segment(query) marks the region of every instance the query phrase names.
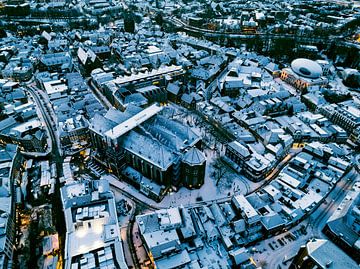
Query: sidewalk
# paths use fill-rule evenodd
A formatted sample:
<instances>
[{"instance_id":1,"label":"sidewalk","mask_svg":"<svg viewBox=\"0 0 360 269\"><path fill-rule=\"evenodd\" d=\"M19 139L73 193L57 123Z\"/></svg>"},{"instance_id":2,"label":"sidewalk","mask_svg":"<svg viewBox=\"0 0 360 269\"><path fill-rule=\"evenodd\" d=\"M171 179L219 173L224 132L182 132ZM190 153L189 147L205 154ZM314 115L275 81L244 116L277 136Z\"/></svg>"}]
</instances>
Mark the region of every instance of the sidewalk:
<instances>
[{"instance_id":1,"label":"sidewalk","mask_svg":"<svg viewBox=\"0 0 360 269\"><path fill-rule=\"evenodd\" d=\"M233 194L232 189L228 191L224 192L219 191L220 186L215 186L215 181L209 178L205 179L205 183L200 189L190 190L184 187L182 187L178 192L172 192L164 197L161 202L156 202L139 192L140 191L131 185L121 181L113 175L107 174L102 177L108 180L110 185L115 187L126 193L147 204L152 207L161 209L162 208L176 207L182 205L186 207L187 206L199 204L210 203L217 201L223 201L230 200ZM235 194L246 193L246 188L245 187L238 190ZM243 183L237 181L237 186L239 186ZM202 200L198 201L198 197L202 197ZM230 192L230 196L226 195Z\"/></svg>"},{"instance_id":2,"label":"sidewalk","mask_svg":"<svg viewBox=\"0 0 360 269\"><path fill-rule=\"evenodd\" d=\"M161 202L156 202L146 196L133 186L125 182L120 181L116 176L109 174L102 176L109 181L109 184L121 190L131 196L143 202L152 207L160 209L163 208L182 206L186 207L213 203L214 202L221 202L230 201L233 195L238 194L245 194L252 193L270 183L284 167L301 149L293 150L279 163L268 177L262 181L256 183L244 178L232 171L229 171L228 177L231 178L231 185L227 184L227 178L223 178L220 185L216 186L215 180L211 178L212 169L210 164L207 165L205 175L205 181L202 188L190 190L182 186L177 192L171 192L166 195ZM210 162L215 158L215 154L209 151L207 154L207 161Z\"/></svg>"}]
</instances>

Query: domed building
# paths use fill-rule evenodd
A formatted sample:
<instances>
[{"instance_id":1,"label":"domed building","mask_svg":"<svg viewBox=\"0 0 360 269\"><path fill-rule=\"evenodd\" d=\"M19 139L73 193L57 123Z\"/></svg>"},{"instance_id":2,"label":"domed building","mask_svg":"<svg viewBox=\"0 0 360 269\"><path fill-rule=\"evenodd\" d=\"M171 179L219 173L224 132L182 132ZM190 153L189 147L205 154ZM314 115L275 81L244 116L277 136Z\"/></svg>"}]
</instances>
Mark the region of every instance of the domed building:
<instances>
[{"instance_id":1,"label":"domed building","mask_svg":"<svg viewBox=\"0 0 360 269\"><path fill-rule=\"evenodd\" d=\"M316 62L308 59L302 58L298 58L291 63L291 68L294 72L300 76L308 78L315 79L320 78L322 74L322 69L320 65Z\"/></svg>"},{"instance_id":2,"label":"domed building","mask_svg":"<svg viewBox=\"0 0 360 269\"><path fill-rule=\"evenodd\" d=\"M280 78L296 88L304 92L311 86L315 86L316 85L320 86L324 86L329 82L323 75L323 70L320 64L316 61L308 59L303 58L299 58L292 61L290 68L284 68L281 73Z\"/></svg>"},{"instance_id":3,"label":"domed building","mask_svg":"<svg viewBox=\"0 0 360 269\"><path fill-rule=\"evenodd\" d=\"M186 152L183 157L182 162L182 181L184 186L190 188L199 188L204 182L205 173L206 161L204 154L197 148L193 147Z\"/></svg>"}]
</instances>

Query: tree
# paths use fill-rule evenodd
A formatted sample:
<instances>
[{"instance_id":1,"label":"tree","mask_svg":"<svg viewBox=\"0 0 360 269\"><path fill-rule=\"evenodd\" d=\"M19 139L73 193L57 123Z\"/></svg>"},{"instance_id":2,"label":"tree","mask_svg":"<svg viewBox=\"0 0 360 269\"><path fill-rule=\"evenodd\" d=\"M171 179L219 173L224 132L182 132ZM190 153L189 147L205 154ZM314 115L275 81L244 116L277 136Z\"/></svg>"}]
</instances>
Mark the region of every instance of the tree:
<instances>
[{"instance_id":1,"label":"tree","mask_svg":"<svg viewBox=\"0 0 360 269\"><path fill-rule=\"evenodd\" d=\"M126 32L133 33L135 32L135 21L134 14L132 13L125 13L124 20L124 29Z\"/></svg>"},{"instance_id":2,"label":"tree","mask_svg":"<svg viewBox=\"0 0 360 269\"><path fill-rule=\"evenodd\" d=\"M159 12L159 13L156 14L155 19L156 23L161 26L162 26L164 22L163 15L163 14Z\"/></svg>"},{"instance_id":3,"label":"tree","mask_svg":"<svg viewBox=\"0 0 360 269\"><path fill-rule=\"evenodd\" d=\"M225 163L220 159L222 158L218 158L214 161L213 165L214 169L215 184L217 187L221 180L222 179L228 174L228 168Z\"/></svg>"},{"instance_id":4,"label":"tree","mask_svg":"<svg viewBox=\"0 0 360 269\"><path fill-rule=\"evenodd\" d=\"M349 93L345 94L342 94L326 90L324 90L323 93L325 100L330 103L338 103L351 99L351 95Z\"/></svg>"},{"instance_id":5,"label":"tree","mask_svg":"<svg viewBox=\"0 0 360 269\"><path fill-rule=\"evenodd\" d=\"M236 45L233 39L232 38L228 38L226 45L228 47L236 47Z\"/></svg>"},{"instance_id":6,"label":"tree","mask_svg":"<svg viewBox=\"0 0 360 269\"><path fill-rule=\"evenodd\" d=\"M288 59L292 59L293 57L294 52L295 44L294 40L290 38L280 38L273 40L272 46L270 50L270 55L275 58L277 59L286 57Z\"/></svg>"},{"instance_id":7,"label":"tree","mask_svg":"<svg viewBox=\"0 0 360 269\"><path fill-rule=\"evenodd\" d=\"M349 87L353 88L357 88L360 87L360 74L358 73L356 74L350 74L346 79L345 81L344 79L344 84Z\"/></svg>"},{"instance_id":8,"label":"tree","mask_svg":"<svg viewBox=\"0 0 360 269\"><path fill-rule=\"evenodd\" d=\"M3 112L5 111L4 104L2 103L0 103L0 120L2 120L6 118L7 117L5 113Z\"/></svg>"},{"instance_id":9,"label":"tree","mask_svg":"<svg viewBox=\"0 0 360 269\"><path fill-rule=\"evenodd\" d=\"M266 260L262 260L259 262L259 266L262 268L266 268L268 265L267 261Z\"/></svg>"},{"instance_id":10,"label":"tree","mask_svg":"<svg viewBox=\"0 0 360 269\"><path fill-rule=\"evenodd\" d=\"M6 31L4 29L0 29L0 38L3 38L7 37Z\"/></svg>"}]
</instances>

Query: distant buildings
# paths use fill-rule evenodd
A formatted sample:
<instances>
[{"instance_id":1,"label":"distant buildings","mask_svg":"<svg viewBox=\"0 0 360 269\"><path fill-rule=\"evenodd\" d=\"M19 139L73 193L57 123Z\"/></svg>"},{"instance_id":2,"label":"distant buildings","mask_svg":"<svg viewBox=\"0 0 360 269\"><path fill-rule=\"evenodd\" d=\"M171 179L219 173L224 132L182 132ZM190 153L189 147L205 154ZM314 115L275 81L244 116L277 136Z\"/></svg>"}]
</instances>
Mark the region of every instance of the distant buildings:
<instances>
[{"instance_id":1,"label":"distant buildings","mask_svg":"<svg viewBox=\"0 0 360 269\"><path fill-rule=\"evenodd\" d=\"M150 255L151 259L156 259L160 257L180 250L180 240L176 231L176 229L182 227L182 219L178 208L170 208L170 209L158 211L156 213L140 216L139 215L136 219L142 237L146 243L147 250Z\"/></svg>"},{"instance_id":2,"label":"distant buildings","mask_svg":"<svg viewBox=\"0 0 360 269\"><path fill-rule=\"evenodd\" d=\"M98 100L93 96L80 73L76 72L72 72L64 74L58 73L41 72L37 74L36 78L39 88L43 90L50 101L50 104L56 113L53 117L57 122L56 126L52 126L56 129L60 142L61 149L68 154L73 154L80 151L86 147L90 141L88 133L88 120L97 113L104 113L105 110Z\"/></svg>"},{"instance_id":3,"label":"distant buildings","mask_svg":"<svg viewBox=\"0 0 360 269\"><path fill-rule=\"evenodd\" d=\"M88 139L88 123L82 115L79 115L74 117L66 119L65 122L59 122L59 136L61 145L65 148L71 148L71 147L75 149L76 147L80 149L87 145Z\"/></svg>"},{"instance_id":4,"label":"distant buildings","mask_svg":"<svg viewBox=\"0 0 360 269\"><path fill-rule=\"evenodd\" d=\"M77 51L77 57L81 65L82 69L85 74L90 74L90 72L94 69L101 67L101 62L100 60L93 50L89 49L86 51L81 47L79 47Z\"/></svg>"},{"instance_id":5,"label":"distant buildings","mask_svg":"<svg viewBox=\"0 0 360 269\"><path fill-rule=\"evenodd\" d=\"M336 124L337 124L346 130L350 132L355 130L359 125L360 127L360 109L359 109L354 106L353 105L344 103L345 104L338 104L340 105L334 104L320 107L320 112L326 116L332 121Z\"/></svg>"},{"instance_id":6,"label":"distant buildings","mask_svg":"<svg viewBox=\"0 0 360 269\"><path fill-rule=\"evenodd\" d=\"M7 0L0 4L0 13L5 19L1 21L0 42L0 268L11 268L14 249L37 255L31 258L39 268L55 269L59 257L65 269L96 268L127 268L119 228L117 206L108 182L117 183L136 197L136 190L159 203L167 193L175 196L165 198L161 206L179 204L194 193L175 193L182 187L200 189L194 203L135 216L135 228L154 266L161 269L184 268L257 268L251 256L262 249L251 248L261 240L284 231L297 224L315 210L351 168L360 143L360 104L358 90L359 74L357 70L333 66L332 60L295 59L287 68L282 68L290 57L308 57L316 59L328 59L321 54L330 47L338 47L334 42L317 47L313 44L339 36L343 45L357 47L356 40L343 30L359 21L358 7L344 0L325 1L185 1L101 0L69 1L59 0L41 1ZM359 263L360 246L359 189L358 182L327 222L324 233ZM302 247L291 266L295 268L356 268L351 260L328 241L314 240ZM217 159L225 160L224 169L233 169L250 194L244 195L240 185L226 175L215 193L206 193L216 174L208 163ZM16 211L31 208L29 230L36 227L36 247L27 248L27 232L15 234L25 212ZM357 66L360 58L354 48L343 54L339 50L331 56L337 64ZM134 33L125 32L127 21L120 17L129 5L134 12ZM57 234L53 221L61 217L64 212L66 234ZM197 32L196 38L183 33L164 30L171 23L185 31ZM59 189L63 208L54 208L49 204ZM229 33L243 40L248 37L246 44L237 47ZM246 180L267 182L260 189L250 185ZM22 153L29 156L20 169L19 160ZM48 160L44 158L58 149L57 153ZM205 39L206 35L214 37L215 43ZM39 97L44 107L35 107ZM262 51L271 56L258 55L255 51ZM45 112L46 120L36 113ZM29 97L35 91L38 98ZM58 164L60 155L65 159Z\"/></svg>"},{"instance_id":7,"label":"distant buildings","mask_svg":"<svg viewBox=\"0 0 360 269\"><path fill-rule=\"evenodd\" d=\"M24 167L24 171L22 175L21 184L18 190L16 190L21 192L20 200L19 197L17 203L20 204L24 201L35 204L39 201L54 194L55 190L56 178L57 175L56 170L56 164L54 163L50 164L49 161L35 161L34 159L30 159L26 161Z\"/></svg>"},{"instance_id":8,"label":"distant buildings","mask_svg":"<svg viewBox=\"0 0 360 269\"><path fill-rule=\"evenodd\" d=\"M302 151L295 156L279 171L279 175L264 187L246 196L241 194L235 195L225 202L221 201L210 203L206 205L197 205L159 210L155 212L138 216L136 220L146 249L155 265L160 268L173 268L177 266L188 266L200 263L206 266L209 257L223 266L251 266L251 254L246 249L250 244L270 235L281 232L288 227L297 223L324 201L325 197L340 178L351 168L351 164L345 160L343 153L336 144L324 144L317 142L313 142L306 145ZM213 252L208 245L217 245L218 255L213 257ZM354 206L355 215L351 213L351 222L356 227L356 206ZM319 266L323 266L323 261L315 258L313 262L320 262ZM315 254L320 255L326 260L326 254ZM304 262L304 269L309 264ZM334 265L338 261L333 260ZM311 261L307 258L306 262Z\"/></svg>"},{"instance_id":9,"label":"distant buildings","mask_svg":"<svg viewBox=\"0 0 360 269\"><path fill-rule=\"evenodd\" d=\"M259 237L259 233L262 229L261 220L260 216L255 209L249 202L245 197L244 195L236 195L238 196L233 196L232 201L233 204L239 214L241 214L243 220L245 225L244 230L244 234L245 232L246 236L253 237Z\"/></svg>"},{"instance_id":10,"label":"distant buildings","mask_svg":"<svg viewBox=\"0 0 360 269\"><path fill-rule=\"evenodd\" d=\"M345 102L337 104L332 104L321 106L318 111L330 119L333 122L346 130L350 134L350 138L355 145L359 145L359 134L358 130L360 126L360 107L353 102L349 102L345 101Z\"/></svg>"}]
</instances>

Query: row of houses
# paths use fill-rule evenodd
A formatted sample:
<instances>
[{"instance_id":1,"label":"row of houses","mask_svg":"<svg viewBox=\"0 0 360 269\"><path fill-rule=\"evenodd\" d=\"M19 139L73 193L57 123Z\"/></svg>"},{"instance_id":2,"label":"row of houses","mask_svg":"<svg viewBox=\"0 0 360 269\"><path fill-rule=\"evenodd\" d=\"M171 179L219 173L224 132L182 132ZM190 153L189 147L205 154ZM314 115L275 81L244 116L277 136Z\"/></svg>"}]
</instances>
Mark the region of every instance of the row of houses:
<instances>
[{"instance_id":1,"label":"row of houses","mask_svg":"<svg viewBox=\"0 0 360 269\"><path fill-rule=\"evenodd\" d=\"M346 159L347 154L337 144L327 145L315 142L309 144L284 167L276 178L250 195L235 194L225 201L208 203L204 205L196 205L163 209L137 216L136 220L144 246L150 258L157 268L173 268L190 266L209 266L214 263L218 267L236 267L257 268L251 261L252 254L247 247L259 240L282 232L298 222L313 211L324 199L340 178L352 168L350 162ZM212 246L217 246L213 250Z\"/></svg>"},{"instance_id":2,"label":"row of houses","mask_svg":"<svg viewBox=\"0 0 360 269\"><path fill-rule=\"evenodd\" d=\"M27 152L46 152L47 148L47 136L43 125L37 115L35 104L28 96L25 89L19 85L19 83L4 79L0 83L1 87L0 92L0 102L2 103L0 123L0 142L2 145L11 144L17 144L20 150Z\"/></svg>"},{"instance_id":3,"label":"row of houses","mask_svg":"<svg viewBox=\"0 0 360 269\"><path fill-rule=\"evenodd\" d=\"M15 225L16 219L15 204L16 206L17 198L15 184L15 180L19 175L19 166L21 158L17 146L12 144L8 144L4 147L0 145L0 176L1 182L0 187L1 191L0 198L0 210L1 214L0 219L0 268L11 268L13 264L15 237L16 226Z\"/></svg>"}]
</instances>

